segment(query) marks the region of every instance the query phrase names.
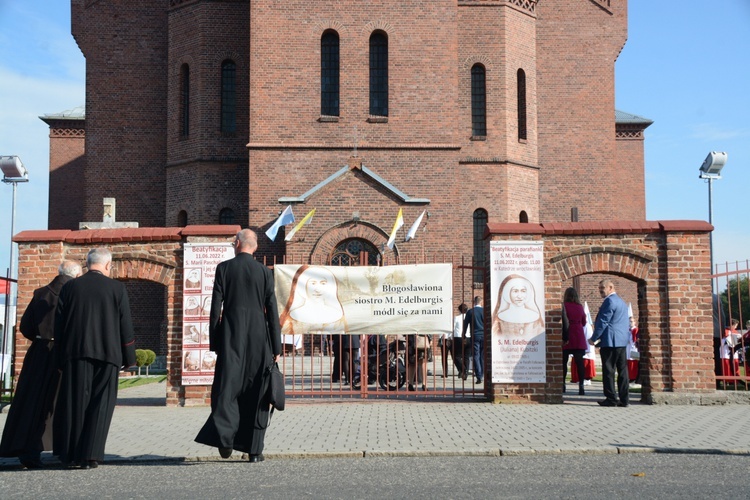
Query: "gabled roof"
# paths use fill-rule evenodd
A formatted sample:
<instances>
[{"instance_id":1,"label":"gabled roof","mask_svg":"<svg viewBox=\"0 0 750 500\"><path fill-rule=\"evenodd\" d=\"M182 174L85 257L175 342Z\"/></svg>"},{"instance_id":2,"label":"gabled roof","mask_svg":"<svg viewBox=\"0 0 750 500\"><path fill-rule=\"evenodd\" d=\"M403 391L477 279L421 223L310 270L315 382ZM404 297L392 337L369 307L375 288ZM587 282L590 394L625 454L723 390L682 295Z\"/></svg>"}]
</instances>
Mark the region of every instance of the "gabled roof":
<instances>
[{"instance_id":1,"label":"gabled roof","mask_svg":"<svg viewBox=\"0 0 750 500\"><path fill-rule=\"evenodd\" d=\"M646 127L654 123L653 121L643 117L633 114L618 110L615 110L615 118L616 124L646 125Z\"/></svg>"},{"instance_id":2,"label":"gabled roof","mask_svg":"<svg viewBox=\"0 0 750 500\"><path fill-rule=\"evenodd\" d=\"M411 204L423 204L430 203L430 200L426 198L417 198L411 197L394 186L364 165L359 166L345 166L306 192L298 196L284 197L279 198L279 203L302 203L315 193L336 179L342 176L351 170L359 169L364 174L389 191L395 196L400 199L402 203Z\"/></svg>"}]
</instances>

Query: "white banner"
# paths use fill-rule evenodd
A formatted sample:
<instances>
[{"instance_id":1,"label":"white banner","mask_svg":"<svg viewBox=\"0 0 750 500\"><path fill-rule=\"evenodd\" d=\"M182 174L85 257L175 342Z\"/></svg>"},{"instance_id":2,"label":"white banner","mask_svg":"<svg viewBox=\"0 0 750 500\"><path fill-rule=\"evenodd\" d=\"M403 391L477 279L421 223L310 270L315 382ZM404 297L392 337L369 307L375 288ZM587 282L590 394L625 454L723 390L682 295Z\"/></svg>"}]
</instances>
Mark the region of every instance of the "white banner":
<instances>
[{"instance_id":1,"label":"white banner","mask_svg":"<svg viewBox=\"0 0 750 500\"><path fill-rule=\"evenodd\" d=\"M202 244L185 243L184 248L183 271L183 322L182 385L212 385L217 356L209 348L209 319L216 266L221 262L232 258L234 254L231 243L214 243Z\"/></svg>"},{"instance_id":2,"label":"white banner","mask_svg":"<svg viewBox=\"0 0 750 500\"><path fill-rule=\"evenodd\" d=\"M492 329L492 383L546 383L546 344L544 314L545 309L544 292L543 242L503 241L490 242Z\"/></svg>"},{"instance_id":3,"label":"white banner","mask_svg":"<svg viewBox=\"0 0 750 500\"><path fill-rule=\"evenodd\" d=\"M274 265L276 294L283 334L293 335L309 333L322 334L452 334L452 264L423 264L376 267L352 267L300 265Z\"/></svg>"}]
</instances>

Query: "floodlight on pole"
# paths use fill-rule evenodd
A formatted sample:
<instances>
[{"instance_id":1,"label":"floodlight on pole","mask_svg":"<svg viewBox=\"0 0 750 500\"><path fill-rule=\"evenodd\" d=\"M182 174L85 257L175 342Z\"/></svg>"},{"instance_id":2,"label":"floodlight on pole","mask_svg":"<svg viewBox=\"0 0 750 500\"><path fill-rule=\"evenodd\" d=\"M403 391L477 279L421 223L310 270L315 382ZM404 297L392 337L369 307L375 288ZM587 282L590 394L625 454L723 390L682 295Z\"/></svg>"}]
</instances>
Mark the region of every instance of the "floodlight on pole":
<instances>
[{"instance_id":1,"label":"floodlight on pole","mask_svg":"<svg viewBox=\"0 0 750 500\"><path fill-rule=\"evenodd\" d=\"M699 178L707 180L708 186L709 223L713 225L712 208L712 182L717 179L721 179L721 171L725 165L727 160L727 152L710 152L699 169L700 171ZM713 230L709 235L709 243L710 257L711 273L714 274L713 239ZM714 279L711 280L712 288L712 294L714 291Z\"/></svg>"},{"instance_id":2,"label":"floodlight on pole","mask_svg":"<svg viewBox=\"0 0 750 500\"><path fill-rule=\"evenodd\" d=\"M16 205L16 190L18 183L28 182L28 172L18 156L10 155L12 156L0 156L0 168L3 174L2 182L13 186L12 198L11 223L10 246L10 264L8 268L8 282L9 292L6 296L5 313L5 320L2 341L2 360L7 360L11 353L13 348L13 329L11 326L11 305L15 303L13 299L15 290L17 294L17 286L14 286L14 247L13 240ZM6 366L9 370L9 363L4 362L0 373L0 388L4 390L9 380L6 376Z\"/></svg>"}]
</instances>

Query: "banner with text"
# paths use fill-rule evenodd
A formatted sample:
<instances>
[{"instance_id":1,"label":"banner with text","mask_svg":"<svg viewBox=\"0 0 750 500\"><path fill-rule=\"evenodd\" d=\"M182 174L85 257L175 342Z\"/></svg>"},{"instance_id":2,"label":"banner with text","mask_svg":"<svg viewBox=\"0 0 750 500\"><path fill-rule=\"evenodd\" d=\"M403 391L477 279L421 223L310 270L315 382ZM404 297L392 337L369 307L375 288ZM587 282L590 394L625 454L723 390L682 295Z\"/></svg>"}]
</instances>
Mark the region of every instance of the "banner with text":
<instances>
[{"instance_id":1,"label":"banner with text","mask_svg":"<svg viewBox=\"0 0 750 500\"><path fill-rule=\"evenodd\" d=\"M285 335L311 334L452 334L452 264L423 264L376 267L352 267L300 265L274 265L276 293L282 331Z\"/></svg>"},{"instance_id":2,"label":"banner with text","mask_svg":"<svg viewBox=\"0 0 750 500\"><path fill-rule=\"evenodd\" d=\"M546 383L546 344L544 314L545 309L544 292L543 242L504 241L490 241L491 282L492 360L492 383Z\"/></svg>"},{"instance_id":3,"label":"banner with text","mask_svg":"<svg viewBox=\"0 0 750 500\"><path fill-rule=\"evenodd\" d=\"M216 360L216 355L209 348L209 319L216 266L221 262L233 258L234 254L231 243L185 243L184 248L183 281L183 322L182 385L212 385Z\"/></svg>"}]
</instances>

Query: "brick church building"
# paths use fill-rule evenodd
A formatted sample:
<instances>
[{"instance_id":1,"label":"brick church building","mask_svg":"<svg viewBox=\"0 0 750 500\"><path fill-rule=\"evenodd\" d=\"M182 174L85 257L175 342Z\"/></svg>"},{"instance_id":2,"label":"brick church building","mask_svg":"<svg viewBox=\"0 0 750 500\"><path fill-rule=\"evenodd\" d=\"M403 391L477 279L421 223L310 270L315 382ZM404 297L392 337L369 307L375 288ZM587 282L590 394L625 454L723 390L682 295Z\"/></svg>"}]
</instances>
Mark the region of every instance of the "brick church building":
<instances>
[{"instance_id":1,"label":"brick church building","mask_svg":"<svg viewBox=\"0 0 750 500\"><path fill-rule=\"evenodd\" d=\"M49 229L78 229L81 221L101 220L102 198L116 198L118 220L153 226L235 224L260 230L259 256L296 262L354 264L365 254L370 263L394 263L446 253L482 264L485 223L645 220L643 133L650 120L615 110L614 65L627 39L627 2L615 0L419 0L392 1L148 0L72 0L72 33L86 59L86 108L42 117L51 129ZM274 242L262 234L289 204L298 220L315 208L313 221L287 243L282 230ZM406 222L392 251L385 244L400 208ZM416 238L405 243L403 234L423 211L427 212Z\"/></svg>"}]
</instances>

